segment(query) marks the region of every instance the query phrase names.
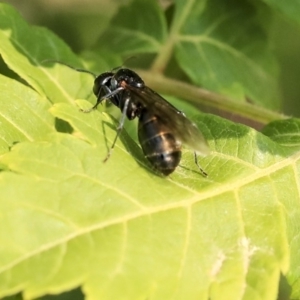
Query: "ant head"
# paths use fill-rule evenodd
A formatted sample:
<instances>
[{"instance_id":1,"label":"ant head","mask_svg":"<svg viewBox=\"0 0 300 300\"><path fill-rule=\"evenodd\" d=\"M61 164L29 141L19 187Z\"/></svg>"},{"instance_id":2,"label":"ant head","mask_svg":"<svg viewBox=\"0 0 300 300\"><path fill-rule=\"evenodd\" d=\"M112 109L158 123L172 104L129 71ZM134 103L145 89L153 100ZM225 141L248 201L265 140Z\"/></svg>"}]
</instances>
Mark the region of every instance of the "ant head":
<instances>
[{"instance_id":1,"label":"ant head","mask_svg":"<svg viewBox=\"0 0 300 300\"><path fill-rule=\"evenodd\" d=\"M103 86L106 86L110 91L111 87L111 80L114 75L114 73L112 72L104 72L96 77L94 82L93 91L93 92L97 97L102 96L98 94L100 93ZM103 90L106 92L107 92L107 90Z\"/></svg>"},{"instance_id":2,"label":"ant head","mask_svg":"<svg viewBox=\"0 0 300 300\"><path fill-rule=\"evenodd\" d=\"M115 72L114 76L113 76L117 84L123 81L127 84L134 87L140 88L144 86L144 82L138 74L131 70L126 68L121 68Z\"/></svg>"}]
</instances>

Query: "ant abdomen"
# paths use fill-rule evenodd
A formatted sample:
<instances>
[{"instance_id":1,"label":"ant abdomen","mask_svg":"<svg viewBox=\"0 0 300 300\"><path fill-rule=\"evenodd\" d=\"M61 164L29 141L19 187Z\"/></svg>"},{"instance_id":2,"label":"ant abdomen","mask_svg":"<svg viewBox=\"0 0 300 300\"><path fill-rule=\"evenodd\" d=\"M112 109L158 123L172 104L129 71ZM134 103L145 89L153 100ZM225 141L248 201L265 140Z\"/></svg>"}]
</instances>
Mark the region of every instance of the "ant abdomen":
<instances>
[{"instance_id":1,"label":"ant abdomen","mask_svg":"<svg viewBox=\"0 0 300 300\"><path fill-rule=\"evenodd\" d=\"M139 116L138 131L138 136L143 152L145 156L154 167L164 175L168 175L173 172L178 165L180 161L181 157L181 142L175 139L171 129L162 122L158 117L154 115L146 109L143 109Z\"/></svg>"}]
</instances>

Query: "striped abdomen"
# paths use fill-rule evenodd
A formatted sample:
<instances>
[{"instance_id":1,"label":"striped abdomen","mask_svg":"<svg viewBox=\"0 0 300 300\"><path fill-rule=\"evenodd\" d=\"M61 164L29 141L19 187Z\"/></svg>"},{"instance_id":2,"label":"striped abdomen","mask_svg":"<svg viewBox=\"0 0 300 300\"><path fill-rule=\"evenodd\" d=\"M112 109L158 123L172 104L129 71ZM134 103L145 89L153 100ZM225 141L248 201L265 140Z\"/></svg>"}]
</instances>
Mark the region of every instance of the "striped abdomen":
<instances>
[{"instance_id":1,"label":"striped abdomen","mask_svg":"<svg viewBox=\"0 0 300 300\"><path fill-rule=\"evenodd\" d=\"M155 168L165 175L172 173L178 165L180 161L181 157L181 143L175 139L174 135L172 134L171 129L160 121L159 118L150 113L145 109L144 109L140 115L139 119L138 130L138 135L139 141L145 156Z\"/></svg>"}]
</instances>

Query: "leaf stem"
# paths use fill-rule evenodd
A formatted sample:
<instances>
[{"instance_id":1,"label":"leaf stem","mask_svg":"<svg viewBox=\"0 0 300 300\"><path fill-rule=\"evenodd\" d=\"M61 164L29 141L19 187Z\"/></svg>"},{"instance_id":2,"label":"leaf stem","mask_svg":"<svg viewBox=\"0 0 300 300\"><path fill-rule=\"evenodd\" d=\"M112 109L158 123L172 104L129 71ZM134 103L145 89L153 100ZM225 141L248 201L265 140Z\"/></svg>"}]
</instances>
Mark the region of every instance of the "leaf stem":
<instances>
[{"instance_id":1,"label":"leaf stem","mask_svg":"<svg viewBox=\"0 0 300 300\"><path fill-rule=\"evenodd\" d=\"M163 73L167 65L171 58L174 47L180 36L180 31L185 22L189 17L194 5L195 0L187 0L184 5L182 9L178 9L172 21L171 27L169 31L169 35L163 46L161 48L158 54L151 67L151 71L157 73Z\"/></svg>"},{"instance_id":2,"label":"leaf stem","mask_svg":"<svg viewBox=\"0 0 300 300\"><path fill-rule=\"evenodd\" d=\"M171 57L172 51L173 53L174 41L171 40L173 39L168 39L167 43L162 47L152 65L151 70L154 73L163 73L163 72L167 66L168 63Z\"/></svg>"},{"instance_id":3,"label":"leaf stem","mask_svg":"<svg viewBox=\"0 0 300 300\"><path fill-rule=\"evenodd\" d=\"M266 109L257 105L244 102L237 102L230 98L190 84L166 77L160 73L154 73L151 71L137 70L148 86L161 93L172 95L179 98L184 99L195 105L203 105L206 107L212 108L223 111L226 114L232 116L236 116L241 120L241 123L250 123L248 122L243 122L244 118L251 122L255 122L264 125L275 120L289 118L286 115Z\"/></svg>"}]
</instances>

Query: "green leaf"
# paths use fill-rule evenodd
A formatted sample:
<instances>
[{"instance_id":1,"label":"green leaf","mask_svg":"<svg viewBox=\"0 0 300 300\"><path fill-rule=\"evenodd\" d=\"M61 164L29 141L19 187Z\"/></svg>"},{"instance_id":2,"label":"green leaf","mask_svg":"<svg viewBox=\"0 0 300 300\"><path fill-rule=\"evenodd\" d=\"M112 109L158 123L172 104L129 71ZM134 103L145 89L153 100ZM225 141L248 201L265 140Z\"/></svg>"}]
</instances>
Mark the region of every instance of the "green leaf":
<instances>
[{"instance_id":1,"label":"green leaf","mask_svg":"<svg viewBox=\"0 0 300 300\"><path fill-rule=\"evenodd\" d=\"M82 64L65 43L47 29L28 25L15 10L6 4L0 2L0 53L7 65L16 73L30 84L40 95L45 96L53 102L65 102L72 103L75 98L80 97L87 97L90 93L91 89L89 81L90 77L86 74L75 72L69 68L58 66L55 67L53 62L47 62L46 60L57 59L77 67Z\"/></svg>"},{"instance_id":2,"label":"green leaf","mask_svg":"<svg viewBox=\"0 0 300 300\"><path fill-rule=\"evenodd\" d=\"M179 169L168 178L162 178L154 174L138 148L126 134L122 135L110 160L103 165L103 158L115 135L115 126L107 115L96 111L85 115L75 107L65 104L57 104L50 110L54 115L70 123L75 130L73 135L57 134L46 142L22 143L15 146L12 151L1 158L1 162L17 175L5 171L0 178L2 222L1 244L6 245L1 251L2 262L0 279L2 296L9 291L18 291L22 288L27 298L33 298L46 293L60 292L81 285L89 299L136 299L140 298L165 299L200 298L231 299L255 299L253 291L262 299L275 299L280 273L287 271L288 251L285 222L285 210L291 195L298 192L293 171L298 165L299 154L292 159L286 157L286 150L266 137L244 126L231 123L213 116L199 116L197 122L210 142L213 154L200 160L209 177L203 178L193 163L192 152L186 151ZM291 187L288 192L283 193L283 185L288 176ZM84 108L91 104L79 101L78 105ZM8 227L14 236L6 234ZM299 211L299 203L292 210ZM81 141L78 136L89 142Z\"/></svg>"},{"instance_id":3,"label":"green leaf","mask_svg":"<svg viewBox=\"0 0 300 300\"><path fill-rule=\"evenodd\" d=\"M54 119L48 111L50 106L45 98L40 97L38 94L31 89L16 81L0 75L0 124L0 154L7 152L9 148L15 143L26 141L35 141L42 140L48 134L55 132L54 127Z\"/></svg>"},{"instance_id":4,"label":"green leaf","mask_svg":"<svg viewBox=\"0 0 300 300\"><path fill-rule=\"evenodd\" d=\"M298 22L299 24L300 20L299 18L300 12L300 1L298 0L291 1L277 0L264 0L264 2L268 4L271 7L275 9L280 11L282 13L287 17L294 21Z\"/></svg>"},{"instance_id":5,"label":"green leaf","mask_svg":"<svg viewBox=\"0 0 300 300\"><path fill-rule=\"evenodd\" d=\"M176 49L176 55L178 63L194 82L202 85L210 90L217 91L237 99L244 99L249 98L257 104L274 109L278 108L279 102L277 83L278 74L275 61L266 42L267 37L258 21L257 13L254 6L244 1L233 0L221 2L217 0L207 1L185 1L177 0L176 13L174 20L174 27L178 27Z\"/></svg>"},{"instance_id":6,"label":"green leaf","mask_svg":"<svg viewBox=\"0 0 300 300\"><path fill-rule=\"evenodd\" d=\"M127 57L135 53L157 53L152 69L161 73L166 67L173 56L181 68L195 84L216 92L229 96L239 101L249 101L271 109L278 109L280 102L278 86L278 67L269 45L267 32L261 24L259 6L246 1L231 0L223 2L218 0L204 1L179 0L175 1L175 11L168 35L165 31L167 20L162 18L162 12L158 10L155 3L143 0L134 0L127 6L122 7L117 15L113 18L107 31L100 37L97 48L99 52L104 48ZM135 22L131 22L134 17Z\"/></svg>"},{"instance_id":7,"label":"green leaf","mask_svg":"<svg viewBox=\"0 0 300 300\"><path fill-rule=\"evenodd\" d=\"M105 50L109 52L118 53L124 55L131 55L137 53L149 53L158 52L166 38L167 32L166 27L166 22L162 11L159 7L157 1L135 0L128 6L123 6L111 21L111 25L107 29L98 42L97 46L101 51ZM132 18L134 18L134 22L132 22Z\"/></svg>"},{"instance_id":8,"label":"green leaf","mask_svg":"<svg viewBox=\"0 0 300 300\"><path fill-rule=\"evenodd\" d=\"M300 123L299 119L294 118L289 120L281 121L282 120L272 122L265 126L263 130L262 131L264 134L268 136L277 143L283 146L285 146L289 149L294 152L300 150Z\"/></svg>"},{"instance_id":9,"label":"green leaf","mask_svg":"<svg viewBox=\"0 0 300 300\"><path fill-rule=\"evenodd\" d=\"M158 176L146 160L139 145L123 130L111 157L104 165L103 160L116 135L117 121L104 112L99 110L84 115L78 108L88 108L92 104L82 100L73 101L74 95L88 94L92 84L91 78L62 66L42 66L30 63L39 60L43 51L54 56L67 47L47 31L27 26L14 11L4 4L0 4L0 18L1 36L0 48L7 64L28 82L38 93L25 86L10 79L1 77L0 113L5 141L1 149L0 164L6 168L0 174L0 297L22 292L26 300L49 294L56 294L80 286L87 299L254 299L276 300L281 273L285 276L292 289L292 297L299 298L299 220L300 216L299 187L300 155L291 137L296 136L299 120L289 120L266 127L263 134L248 127L206 114L195 114L194 120L205 136L212 151L210 155L199 158L200 165L208 172L208 177L201 176L194 162L193 151L184 148L180 166L168 177ZM54 131L54 117L73 126L70 134ZM32 45L39 37L50 43L45 47ZM51 106L45 97L59 103ZM25 33L31 38L26 43ZM187 115L191 117L191 110L187 110ZM79 60L72 54L74 62ZM72 89L80 91L72 94Z\"/></svg>"}]
</instances>

